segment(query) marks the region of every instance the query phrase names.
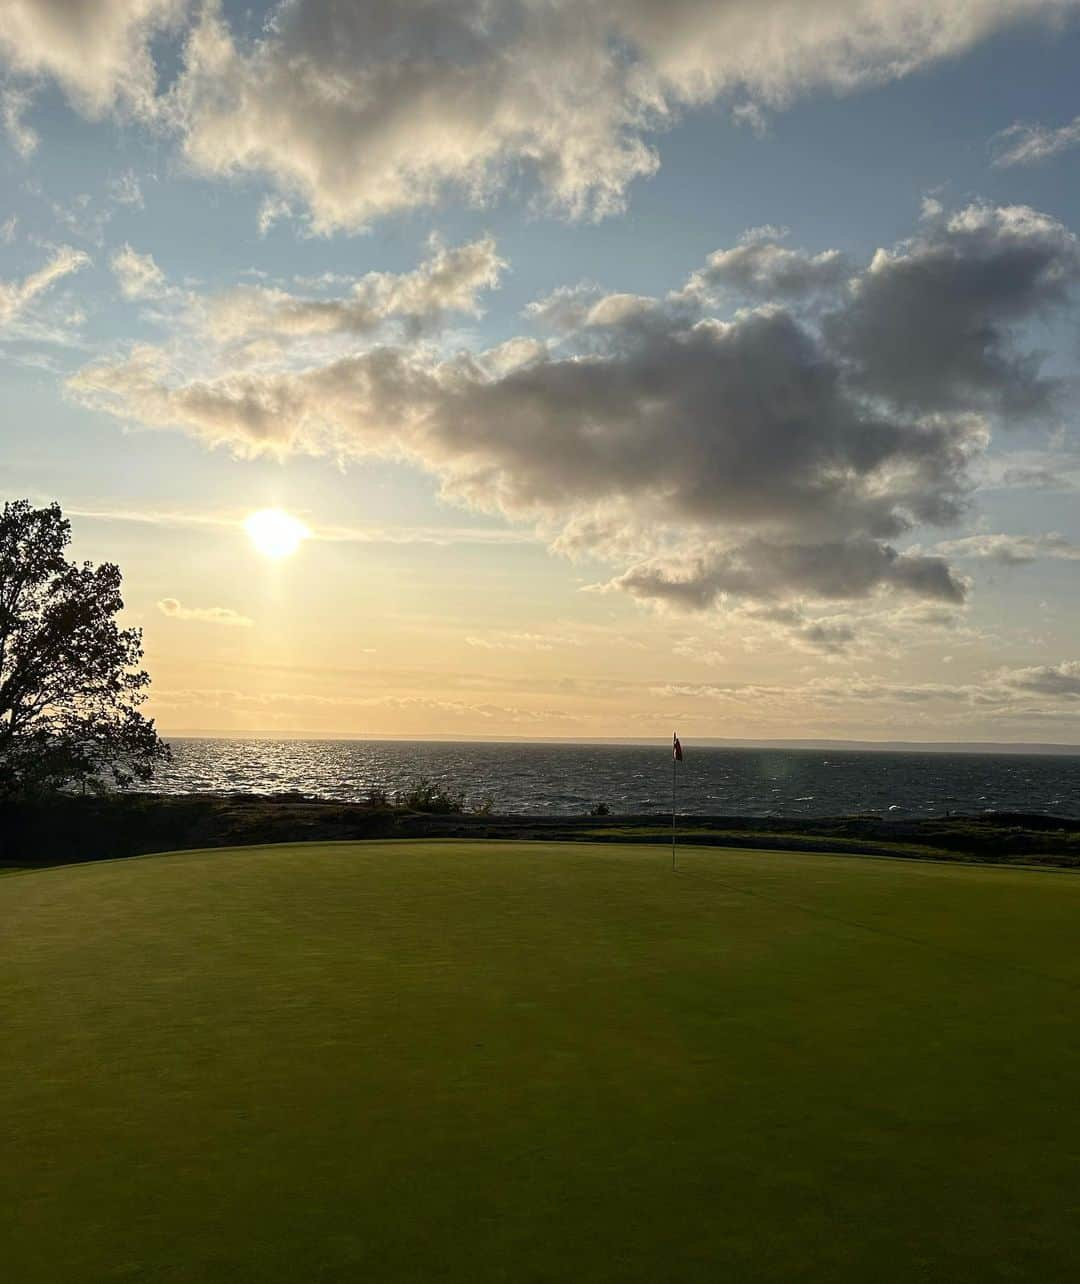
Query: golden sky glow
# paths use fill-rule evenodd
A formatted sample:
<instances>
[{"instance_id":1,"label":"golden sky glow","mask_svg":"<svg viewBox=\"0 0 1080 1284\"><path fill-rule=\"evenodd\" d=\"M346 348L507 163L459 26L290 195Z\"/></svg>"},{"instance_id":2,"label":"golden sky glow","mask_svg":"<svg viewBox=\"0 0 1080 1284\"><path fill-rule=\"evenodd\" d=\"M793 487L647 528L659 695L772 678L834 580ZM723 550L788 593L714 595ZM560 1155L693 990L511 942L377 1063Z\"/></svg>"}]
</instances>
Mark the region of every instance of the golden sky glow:
<instances>
[{"instance_id":1,"label":"golden sky glow","mask_svg":"<svg viewBox=\"0 0 1080 1284\"><path fill-rule=\"evenodd\" d=\"M1080 0L775 0L404 4L257 0L251 5L122 0L1 2L0 166L0 493L63 505L79 557L122 567L127 621L144 629L151 713L164 731L464 737L738 737L1080 742L1080 357L1080 129L1077 125Z\"/></svg>"}]
</instances>

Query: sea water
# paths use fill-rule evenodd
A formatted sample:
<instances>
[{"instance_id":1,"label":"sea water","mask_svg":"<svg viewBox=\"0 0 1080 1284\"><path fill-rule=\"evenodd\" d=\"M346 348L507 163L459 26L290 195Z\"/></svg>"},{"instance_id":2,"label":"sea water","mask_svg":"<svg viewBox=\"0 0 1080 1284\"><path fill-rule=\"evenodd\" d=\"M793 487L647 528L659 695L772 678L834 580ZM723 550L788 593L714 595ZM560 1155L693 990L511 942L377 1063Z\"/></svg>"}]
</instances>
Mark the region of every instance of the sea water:
<instances>
[{"instance_id":1,"label":"sea water","mask_svg":"<svg viewBox=\"0 0 1080 1284\"><path fill-rule=\"evenodd\" d=\"M174 762L159 771L151 788L165 793L226 792L269 794L294 791L328 800L363 800L371 789L395 792L424 776L476 805L490 798L496 814L579 815L602 803L614 814L665 813L671 808L672 764L670 746L479 742L475 743L261 739L173 739ZM1017 811L1080 816L1080 756L710 747L688 745L678 772L678 809L681 813L754 816L834 816L866 811L901 818L958 812Z\"/></svg>"}]
</instances>

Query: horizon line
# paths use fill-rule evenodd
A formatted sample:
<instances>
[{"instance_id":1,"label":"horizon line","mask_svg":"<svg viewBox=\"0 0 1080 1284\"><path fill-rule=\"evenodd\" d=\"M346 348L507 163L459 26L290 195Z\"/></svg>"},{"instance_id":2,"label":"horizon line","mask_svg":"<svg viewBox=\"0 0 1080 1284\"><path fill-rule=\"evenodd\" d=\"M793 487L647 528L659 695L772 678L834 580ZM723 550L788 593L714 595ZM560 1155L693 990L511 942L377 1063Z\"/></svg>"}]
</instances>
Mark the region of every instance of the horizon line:
<instances>
[{"instance_id":1,"label":"horizon line","mask_svg":"<svg viewBox=\"0 0 1080 1284\"><path fill-rule=\"evenodd\" d=\"M404 743L511 744L617 746L644 746L671 747L665 738L645 736L616 737L529 736L457 733L400 734L266 729L195 729L158 732L164 740L290 740L324 742L342 741ZM853 737L776 737L768 738L703 736L698 738L681 736L687 746L778 749L827 749L861 751L893 751L975 753L1036 753L1080 756L1080 745L1072 742L965 740L954 741L876 740Z\"/></svg>"}]
</instances>

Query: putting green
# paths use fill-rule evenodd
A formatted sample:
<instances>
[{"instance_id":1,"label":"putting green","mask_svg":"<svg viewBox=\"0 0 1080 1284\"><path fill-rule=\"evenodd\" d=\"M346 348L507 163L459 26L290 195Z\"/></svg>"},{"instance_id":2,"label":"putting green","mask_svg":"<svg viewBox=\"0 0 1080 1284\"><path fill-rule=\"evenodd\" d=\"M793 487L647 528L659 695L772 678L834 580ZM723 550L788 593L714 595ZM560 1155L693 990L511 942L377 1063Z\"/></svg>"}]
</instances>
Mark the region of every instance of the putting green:
<instances>
[{"instance_id":1,"label":"putting green","mask_svg":"<svg viewBox=\"0 0 1080 1284\"><path fill-rule=\"evenodd\" d=\"M210 1282L647 1281L1064 1281L1075 1277L1080 1251L1080 948L1080 877L816 855L685 849L677 876L663 847L440 841L288 846L189 853L42 871L0 879L0 1057L5 1141L0 1153L0 1253L12 1284L118 1281Z\"/></svg>"}]
</instances>

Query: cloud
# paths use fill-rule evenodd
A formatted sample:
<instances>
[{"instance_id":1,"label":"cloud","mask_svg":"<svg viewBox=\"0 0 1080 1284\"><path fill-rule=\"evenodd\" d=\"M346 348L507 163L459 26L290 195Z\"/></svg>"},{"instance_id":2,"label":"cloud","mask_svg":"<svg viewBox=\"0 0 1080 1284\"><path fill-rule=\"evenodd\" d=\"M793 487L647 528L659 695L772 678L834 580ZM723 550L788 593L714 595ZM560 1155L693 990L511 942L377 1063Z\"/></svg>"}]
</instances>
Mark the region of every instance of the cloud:
<instances>
[{"instance_id":1,"label":"cloud","mask_svg":"<svg viewBox=\"0 0 1080 1284\"><path fill-rule=\"evenodd\" d=\"M960 604L967 591L942 558L900 554L887 544L867 539L806 545L778 544L760 540L751 541L731 551L718 551L683 565L645 564L631 568L607 585L638 597L690 610L705 610L727 596L767 599L804 595L820 600L839 600L866 597L880 588L894 588L928 599Z\"/></svg>"},{"instance_id":2,"label":"cloud","mask_svg":"<svg viewBox=\"0 0 1080 1284\"><path fill-rule=\"evenodd\" d=\"M527 531L499 526L484 527L448 526L349 526L321 524L311 528L310 538L316 541L335 543L448 546L461 545L519 545L536 543L536 536ZM181 528L239 531L249 513L242 511L217 513L115 508L103 509L64 506L68 516L110 522L119 522Z\"/></svg>"},{"instance_id":3,"label":"cloud","mask_svg":"<svg viewBox=\"0 0 1080 1284\"><path fill-rule=\"evenodd\" d=\"M764 606L746 605L733 612L735 626L743 634L742 639L745 649L754 649L755 644L752 637L745 632L747 626L763 628L771 639L780 639L801 650L828 656L847 654L861 642L862 621L852 614L840 614L808 616L799 604L780 606Z\"/></svg>"},{"instance_id":4,"label":"cloud","mask_svg":"<svg viewBox=\"0 0 1080 1284\"><path fill-rule=\"evenodd\" d=\"M1001 671L999 676L1002 683L1017 690L1057 698L1080 698L1080 661L1068 661L1053 665L1044 665Z\"/></svg>"},{"instance_id":5,"label":"cloud","mask_svg":"<svg viewBox=\"0 0 1080 1284\"><path fill-rule=\"evenodd\" d=\"M751 6L692 0L556 0L541 5L519 0L402 0L392 5L300 0L276 10L273 22L248 41L234 33L217 4L208 4L191 32L170 106L188 161L204 174L264 174L288 197L307 203L316 231L359 227L380 216L435 202L450 189L480 201L515 174L528 173L547 203L573 216L602 216L622 208L629 183L654 172L659 161L645 139L689 108L731 97L742 119L760 123L763 107L779 108L817 87L843 92L905 75L940 58L954 56L1012 23L1070 13L1076 0L895 0L887 5L874 0L762 0Z\"/></svg>"},{"instance_id":6,"label":"cloud","mask_svg":"<svg viewBox=\"0 0 1080 1284\"><path fill-rule=\"evenodd\" d=\"M766 113L759 104L750 101L737 104L731 109L731 117L736 124L748 126L756 136L763 137L768 131L768 118Z\"/></svg>"},{"instance_id":7,"label":"cloud","mask_svg":"<svg viewBox=\"0 0 1080 1284\"><path fill-rule=\"evenodd\" d=\"M144 206L144 197L139 179L133 170L128 170L108 183L108 187L111 200L116 204L142 210Z\"/></svg>"},{"instance_id":8,"label":"cloud","mask_svg":"<svg viewBox=\"0 0 1080 1284\"><path fill-rule=\"evenodd\" d=\"M1017 123L997 134L991 142L991 146L995 153L993 164L998 167L1006 167L1037 164L1051 159L1065 151L1080 145L1080 115L1058 128Z\"/></svg>"},{"instance_id":9,"label":"cloud","mask_svg":"<svg viewBox=\"0 0 1080 1284\"><path fill-rule=\"evenodd\" d=\"M40 295L46 291L57 281L89 265L90 259L86 253L62 245L55 250L51 259L41 268L25 277L21 282L0 282L0 326L10 324Z\"/></svg>"},{"instance_id":10,"label":"cloud","mask_svg":"<svg viewBox=\"0 0 1080 1284\"><path fill-rule=\"evenodd\" d=\"M197 373L170 348L147 345L83 368L68 384L72 394L92 406L152 427L173 427L242 456L299 453L409 460L437 476L446 499L532 525L562 554L600 558L617 568L606 587L686 610L709 610L731 599L766 603L868 601L890 594L956 605L969 589L941 554L897 547L916 526L954 523L967 509L972 463L986 447L992 417L1047 397L1037 358L1020 345L1022 322L1065 305L1076 270L1076 241L1061 224L1032 210L974 205L951 216L933 211L916 238L881 252L819 311L789 308L785 291L724 321L711 313L709 299L684 287L658 299L582 287L555 293L527 313L558 331L554 343L518 338L489 351L442 352L433 345L357 336L343 356L298 353L254 367L232 360L228 347L205 346ZM396 308L428 298L429 277L420 270L381 283L373 293ZM831 629L800 623L802 642L835 649L849 640L835 619ZM927 346L918 326L941 330L940 313L958 326ZM762 232L743 245L769 244Z\"/></svg>"},{"instance_id":11,"label":"cloud","mask_svg":"<svg viewBox=\"0 0 1080 1284\"><path fill-rule=\"evenodd\" d=\"M24 0L6 0L0 30L0 55L15 73L30 77L48 77L56 80L79 110L96 118L118 103L142 114L153 114L156 75L149 44L154 33L176 22L188 7L185 0Z\"/></svg>"},{"instance_id":12,"label":"cloud","mask_svg":"<svg viewBox=\"0 0 1080 1284\"><path fill-rule=\"evenodd\" d=\"M568 715L560 710L449 700L423 695L396 695L362 696L339 692L332 695L303 692L246 692L230 689L155 689L151 698L152 710L160 718L163 711L199 710L257 719L246 725L286 725L303 715L324 726L339 727L343 711L361 711L369 718L382 713L385 719L375 728L393 735L431 731L433 721L455 731L480 726L492 731L500 724L515 726L567 721Z\"/></svg>"},{"instance_id":13,"label":"cloud","mask_svg":"<svg viewBox=\"0 0 1080 1284\"><path fill-rule=\"evenodd\" d=\"M255 621L231 609L219 606L209 607L185 607L177 599L169 597L158 601L157 608L162 614L172 619L233 627L251 627Z\"/></svg>"},{"instance_id":14,"label":"cloud","mask_svg":"<svg viewBox=\"0 0 1080 1284\"><path fill-rule=\"evenodd\" d=\"M915 520L954 515L960 508L965 460L981 443L980 431L965 420L925 424L882 419L845 395L833 366L810 332L784 313L751 313L734 322L689 324L662 315L642 330L635 317L607 327L588 356L550 357L494 374L466 354L440 361L400 348L380 347L297 373L235 371L215 379L171 386L167 359L159 349L136 349L128 359L87 367L76 376L71 388L93 403L151 424L182 426L213 444L229 444L243 454L276 449L409 456L442 475L447 495L517 517L538 517L615 504L614 524L625 522L632 507L638 520L691 528L769 526L833 538L854 528L886 536L904 532Z\"/></svg>"},{"instance_id":15,"label":"cloud","mask_svg":"<svg viewBox=\"0 0 1080 1284\"><path fill-rule=\"evenodd\" d=\"M672 648L673 654L696 663L708 666L717 666L727 663L727 658L724 653L720 652L712 641L691 635L685 635L680 638Z\"/></svg>"},{"instance_id":16,"label":"cloud","mask_svg":"<svg viewBox=\"0 0 1080 1284\"><path fill-rule=\"evenodd\" d=\"M1075 489L1075 483L1057 469L1040 465L1007 467L1002 474L1001 481L1007 487L1029 489L1065 491Z\"/></svg>"},{"instance_id":17,"label":"cloud","mask_svg":"<svg viewBox=\"0 0 1080 1284\"><path fill-rule=\"evenodd\" d=\"M521 315L555 331L570 332L579 328L584 322L590 308L603 294L602 288L594 282L582 282L575 286L560 286L548 294L527 304Z\"/></svg>"},{"instance_id":18,"label":"cloud","mask_svg":"<svg viewBox=\"0 0 1080 1284\"><path fill-rule=\"evenodd\" d=\"M852 299L825 319L826 338L840 356L852 363L854 376L868 393L886 398L898 407L918 411L991 411L1014 417L1045 412L1058 386L1040 373L1038 354L1016 350L1018 328L1062 308L1080 277L1080 249L1075 235L1054 218L1027 207L972 204L952 215L932 214L918 235L891 251L879 250L870 265L854 282Z\"/></svg>"},{"instance_id":19,"label":"cloud","mask_svg":"<svg viewBox=\"0 0 1080 1284\"><path fill-rule=\"evenodd\" d=\"M113 215L113 208L103 207L95 208L94 198L88 193L78 193L67 205L57 201L50 202L50 209L57 222L65 226L72 235L95 245L100 246L104 244L104 232Z\"/></svg>"},{"instance_id":20,"label":"cloud","mask_svg":"<svg viewBox=\"0 0 1080 1284\"><path fill-rule=\"evenodd\" d=\"M896 682L875 676L818 677L800 685L693 683L671 683L653 689L656 696L752 703L766 709L771 706L825 705L833 707L851 703L900 707L924 705L935 706L962 705L982 710L999 717L1054 717L1060 712L1052 702L1061 698L1080 698L1080 661L1071 661L1058 664L1001 670L984 676L982 680L955 684L935 682L910 683ZM1021 700L1025 696L1036 696L1036 704ZM1039 705L1038 698L1044 698L1051 703Z\"/></svg>"},{"instance_id":21,"label":"cloud","mask_svg":"<svg viewBox=\"0 0 1080 1284\"><path fill-rule=\"evenodd\" d=\"M842 679L827 677L814 679L804 685L673 683L654 688L654 695L668 697L748 702L763 705L808 703L831 705L850 702L881 704L918 704L934 702L971 702L980 692L975 684L897 683L878 678L846 677Z\"/></svg>"},{"instance_id":22,"label":"cloud","mask_svg":"<svg viewBox=\"0 0 1080 1284\"><path fill-rule=\"evenodd\" d=\"M352 282L349 295L343 299L326 299L297 296L280 289L258 286L242 286L210 300L207 305L208 326L216 338L225 341L238 341L260 335L299 336L340 333L365 335L390 318L400 320L413 333L437 326L449 311L475 316L480 312L479 291L496 287L506 262L498 256L494 239L488 236L460 246L447 248L437 238L431 241L430 254L415 270L401 274L374 272Z\"/></svg>"},{"instance_id":23,"label":"cloud","mask_svg":"<svg viewBox=\"0 0 1080 1284\"><path fill-rule=\"evenodd\" d=\"M580 647L585 645L583 638L572 634L546 633L541 634L524 631L490 631L481 636L468 636L465 640L468 646L482 650L531 651L549 652L559 648Z\"/></svg>"},{"instance_id":24,"label":"cloud","mask_svg":"<svg viewBox=\"0 0 1080 1284\"><path fill-rule=\"evenodd\" d=\"M780 245L778 241L787 234L785 229L765 227L751 230L735 248L713 252L708 258L706 267L692 275L687 290L708 295L724 289L754 299L793 300L837 289L852 275L851 261L838 250L827 250L814 255Z\"/></svg>"},{"instance_id":25,"label":"cloud","mask_svg":"<svg viewBox=\"0 0 1080 1284\"><path fill-rule=\"evenodd\" d=\"M110 260L110 266L117 280L124 297L131 300L157 296L163 293L166 287L165 276L150 254L140 254L126 243L122 248L113 254Z\"/></svg>"},{"instance_id":26,"label":"cloud","mask_svg":"<svg viewBox=\"0 0 1080 1284\"><path fill-rule=\"evenodd\" d=\"M1080 548L1060 533L1052 532L1036 536L1021 536L996 533L981 534L938 543L930 552L943 557L987 560L1003 565L1027 565L1042 558L1062 560L1080 560Z\"/></svg>"},{"instance_id":27,"label":"cloud","mask_svg":"<svg viewBox=\"0 0 1080 1284\"><path fill-rule=\"evenodd\" d=\"M921 646L938 651L945 631L953 648L991 640L968 623L963 603L907 593L842 602L794 598L781 602L731 601L713 617L719 634L727 644L750 653L763 649L775 654L776 643L831 659L842 656L878 660L894 658Z\"/></svg>"},{"instance_id":28,"label":"cloud","mask_svg":"<svg viewBox=\"0 0 1080 1284\"><path fill-rule=\"evenodd\" d=\"M38 133L25 123L24 116L30 105L31 97L27 90L8 85L0 87L0 122L13 148L21 158L28 159L37 148L39 141Z\"/></svg>"},{"instance_id":29,"label":"cloud","mask_svg":"<svg viewBox=\"0 0 1080 1284\"><path fill-rule=\"evenodd\" d=\"M735 120L762 131L767 114L818 88L843 93L910 74L1021 22L1059 19L1076 11L1077 0L818 0L760 0L752 6L688 0L406 0L391 4L306 0L274 5L263 24L230 21L220 0L7 0L0 32L0 57L23 85L54 79L78 110L94 118L111 111L172 128L190 165L207 175L259 174L277 188L259 214L260 231L306 205L315 231L361 227L378 217L435 202L451 191L480 203L506 183L523 179L544 203L574 217L600 217L622 209L628 186L659 166L650 139L689 110L723 99ZM168 90L160 93L154 40L182 31L182 49L169 46L162 61L180 68Z\"/></svg>"},{"instance_id":30,"label":"cloud","mask_svg":"<svg viewBox=\"0 0 1080 1284\"><path fill-rule=\"evenodd\" d=\"M257 226L260 237L265 237L276 222L293 217L293 211L289 202L278 196L268 195L261 202L257 218Z\"/></svg>"}]
</instances>

